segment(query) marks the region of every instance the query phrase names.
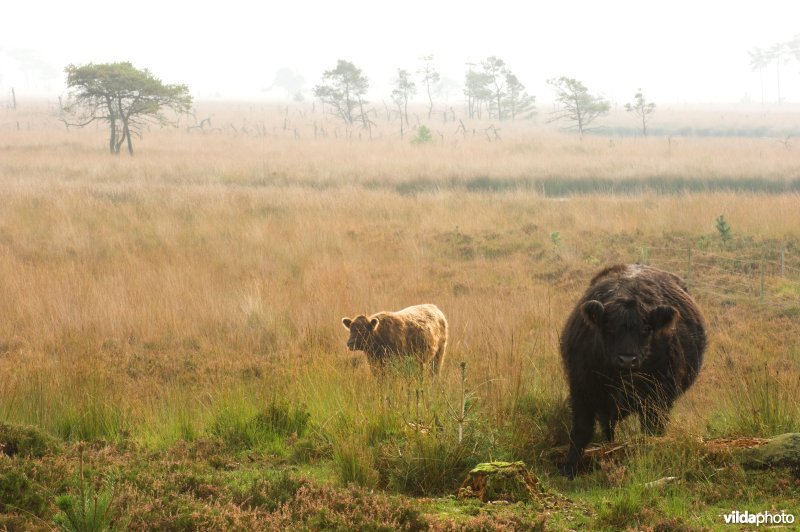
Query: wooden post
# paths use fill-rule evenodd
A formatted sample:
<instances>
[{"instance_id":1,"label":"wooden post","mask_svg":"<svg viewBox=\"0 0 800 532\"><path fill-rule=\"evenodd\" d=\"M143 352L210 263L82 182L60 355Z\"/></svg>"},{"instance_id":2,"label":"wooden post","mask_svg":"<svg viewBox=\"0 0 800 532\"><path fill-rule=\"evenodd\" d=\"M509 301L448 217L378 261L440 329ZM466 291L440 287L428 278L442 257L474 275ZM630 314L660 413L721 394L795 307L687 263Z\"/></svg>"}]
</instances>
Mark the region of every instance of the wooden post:
<instances>
[{"instance_id":1,"label":"wooden post","mask_svg":"<svg viewBox=\"0 0 800 532\"><path fill-rule=\"evenodd\" d=\"M763 255L760 262L760 300L762 303L764 299L765 285L765 273L764 269L765 267L765 263Z\"/></svg>"}]
</instances>

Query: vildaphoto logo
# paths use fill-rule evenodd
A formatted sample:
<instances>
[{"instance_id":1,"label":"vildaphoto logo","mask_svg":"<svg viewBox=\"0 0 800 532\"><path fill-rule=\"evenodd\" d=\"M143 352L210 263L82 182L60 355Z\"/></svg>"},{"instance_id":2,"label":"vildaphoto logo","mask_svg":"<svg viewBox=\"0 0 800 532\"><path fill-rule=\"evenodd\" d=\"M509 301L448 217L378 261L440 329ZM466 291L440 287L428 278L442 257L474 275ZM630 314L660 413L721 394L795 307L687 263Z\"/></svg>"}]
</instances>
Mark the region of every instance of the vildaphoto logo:
<instances>
[{"instance_id":1,"label":"vildaphoto logo","mask_svg":"<svg viewBox=\"0 0 800 532\"><path fill-rule=\"evenodd\" d=\"M791 525L795 523L795 515L783 511L776 513L765 511L757 513L751 513L747 511L742 512L735 510L727 514L724 514L723 517L725 524L747 524L759 526L764 525Z\"/></svg>"}]
</instances>

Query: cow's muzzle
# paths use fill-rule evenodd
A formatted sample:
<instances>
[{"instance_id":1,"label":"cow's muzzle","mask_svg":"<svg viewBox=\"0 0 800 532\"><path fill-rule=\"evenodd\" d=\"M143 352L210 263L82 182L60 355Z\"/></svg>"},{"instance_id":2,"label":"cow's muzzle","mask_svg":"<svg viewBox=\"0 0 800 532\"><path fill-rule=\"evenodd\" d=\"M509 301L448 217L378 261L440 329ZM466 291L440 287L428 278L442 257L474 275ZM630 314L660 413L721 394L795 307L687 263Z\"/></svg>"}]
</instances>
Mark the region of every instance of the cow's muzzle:
<instances>
[{"instance_id":1,"label":"cow's muzzle","mask_svg":"<svg viewBox=\"0 0 800 532\"><path fill-rule=\"evenodd\" d=\"M617 355L614 360L614 364L621 369L634 369L639 367L641 363L641 359L638 355L630 354L624 354L622 355Z\"/></svg>"}]
</instances>

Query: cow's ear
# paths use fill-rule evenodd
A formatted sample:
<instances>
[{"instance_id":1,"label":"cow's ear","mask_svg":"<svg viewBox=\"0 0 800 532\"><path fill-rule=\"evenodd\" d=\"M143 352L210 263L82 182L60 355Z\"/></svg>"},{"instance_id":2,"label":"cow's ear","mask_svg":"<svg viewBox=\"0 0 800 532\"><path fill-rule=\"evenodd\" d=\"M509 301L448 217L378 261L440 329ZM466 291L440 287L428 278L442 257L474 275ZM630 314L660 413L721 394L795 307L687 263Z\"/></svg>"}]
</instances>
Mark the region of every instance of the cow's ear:
<instances>
[{"instance_id":1,"label":"cow's ear","mask_svg":"<svg viewBox=\"0 0 800 532\"><path fill-rule=\"evenodd\" d=\"M342 323L345 328L349 330L352 323L352 319L346 317L342 319Z\"/></svg>"},{"instance_id":2,"label":"cow's ear","mask_svg":"<svg viewBox=\"0 0 800 532\"><path fill-rule=\"evenodd\" d=\"M373 330L375 330L378 328L379 322L378 318L374 317L370 320L370 325Z\"/></svg>"},{"instance_id":3,"label":"cow's ear","mask_svg":"<svg viewBox=\"0 0 800 532\"><path fill-rule=\"evenodd\" d=\"M674 307L668 306L657 306L649 313L649 323L652 329L656 332L665 332L671 330L677 322L680 316L678 312Z\"/></svg>"},{"instance_id":4,"label":"cow's ear","mask_svg":"<svg viewBox=\"0 0 800 532\"><path fill-rule=\"evenodd\" d=\"M582 304L580 308L582 317L589 324L597 327L601 327L604 313L604 306L600 301L594 300L589 300Z\"/></svg>"}]
</instances>

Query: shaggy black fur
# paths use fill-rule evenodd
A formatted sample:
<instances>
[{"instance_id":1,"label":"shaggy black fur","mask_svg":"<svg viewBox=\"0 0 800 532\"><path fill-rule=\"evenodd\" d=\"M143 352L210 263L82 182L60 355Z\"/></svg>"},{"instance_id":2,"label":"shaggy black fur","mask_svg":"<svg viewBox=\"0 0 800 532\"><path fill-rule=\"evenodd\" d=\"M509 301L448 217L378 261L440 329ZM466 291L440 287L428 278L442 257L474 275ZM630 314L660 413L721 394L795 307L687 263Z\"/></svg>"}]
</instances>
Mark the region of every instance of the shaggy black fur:
<instances>
[{"instance_id":1,"label":"shaggy black fur","mask_svg":"<svg viewBox=\"0 0 800 532\"><path fill-rule=\"evenodd\" d=\"M605 269L595 276L567 320L561 336L561 354L569 384L572 415L571 444L562 472L571 478L576 475L583 450L593 435L595 420L599 420L607 440L613 440L616 424L631 413L638 413L644 432L651 434L662 434L673 402L695 381L701 367L706 344L705 321L682 279L675 275L655 268L639 265L615 265Z\"/></svg>"}]
</instances>

